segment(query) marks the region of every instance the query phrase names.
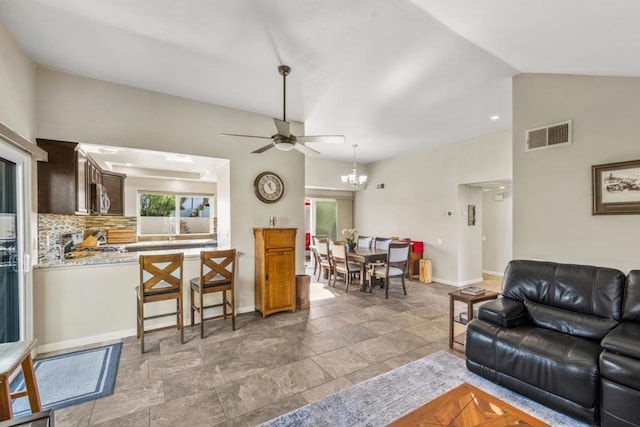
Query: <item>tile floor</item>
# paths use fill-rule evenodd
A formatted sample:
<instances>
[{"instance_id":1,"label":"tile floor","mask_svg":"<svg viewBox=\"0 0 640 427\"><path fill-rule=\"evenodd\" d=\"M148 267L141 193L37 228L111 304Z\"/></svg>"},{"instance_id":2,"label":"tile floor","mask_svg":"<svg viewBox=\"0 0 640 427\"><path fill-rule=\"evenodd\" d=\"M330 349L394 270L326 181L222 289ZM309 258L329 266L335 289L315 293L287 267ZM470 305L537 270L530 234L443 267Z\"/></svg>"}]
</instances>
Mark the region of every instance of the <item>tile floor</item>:
<instances>
[{"instance_id":1,"label":"tile floor","mask_svg":"<svg viewBox=\"0 0 640 427\"><path fill-rule=\"evenodd\" d=\"M124 339L114 395L56 411L56 426L252 426L440 350L448 350L448 293L453 287L435 283L407 282L407 296L403 295L399 281L392 281L389 298L385 301L383 289L375 288L373 294L363 293L352 287L347 295L343 281L339 281L334 289L312 278L310 310L278 313L265 318L253 313L238 315L236 323L236 331L232 333L230 320L208 321L205 327L206 339L199 339L199 326L185 328L186 343L180 346L177 331L171 330L149 335L146 340L146 353L141 355L139 342L133 337ZM500 277L485 276L484 288L500 290ZM463 352L453 350L453 354L463 357Z\"/></svg>"}]
</instances>

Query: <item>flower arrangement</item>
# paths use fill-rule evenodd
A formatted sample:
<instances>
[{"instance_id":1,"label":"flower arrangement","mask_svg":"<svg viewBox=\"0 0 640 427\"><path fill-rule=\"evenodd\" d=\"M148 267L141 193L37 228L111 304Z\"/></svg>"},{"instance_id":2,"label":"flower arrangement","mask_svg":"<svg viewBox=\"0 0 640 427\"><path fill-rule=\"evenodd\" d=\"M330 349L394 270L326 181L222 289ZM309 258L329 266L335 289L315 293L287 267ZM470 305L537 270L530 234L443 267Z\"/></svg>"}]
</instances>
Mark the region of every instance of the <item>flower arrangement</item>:
<instances>
[{"instance_id":1,"label":"flower arrangement","mask_svg":"<svg viewBox=\"0 0 640 427\"><path fill-rule=\"evenodd\" d=\"M344 229L342 232L345 238L345 243L349 245L351 245L355 244L356 239L356 235L358 232L358 230L354 228L352 229Z\"/></svg>"}]
</instances>

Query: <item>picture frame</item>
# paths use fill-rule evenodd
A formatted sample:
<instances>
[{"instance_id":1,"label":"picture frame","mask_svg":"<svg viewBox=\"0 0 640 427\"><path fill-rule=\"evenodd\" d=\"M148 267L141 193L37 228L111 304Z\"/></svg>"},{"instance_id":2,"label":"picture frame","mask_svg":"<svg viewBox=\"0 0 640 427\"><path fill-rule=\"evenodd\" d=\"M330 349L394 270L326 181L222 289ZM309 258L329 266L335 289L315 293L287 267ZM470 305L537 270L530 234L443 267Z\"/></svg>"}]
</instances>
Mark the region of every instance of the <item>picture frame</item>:
<instances>
[{"instance_id":1,"label":"picture frame","mask_svg":"<svg viewBox=\"0 0 640 427\"><path fill-rule=\"evenodd\" d=\"M468 205L468 210L467 214L468 218L468 226L475 226L476 224L476 206L471 204Z\"/></svg>"},{"instance_id":2,"label":"picture frame","mask_svg":"<svg viewBox=\"0 0 640 427\"><path fill-rule=\"evenodd\" d=\"M635 214L640 214L640 160L633 160L592 166L592 180L593 202L592 215L598 215Z\"/></svg>"}]
</instances>

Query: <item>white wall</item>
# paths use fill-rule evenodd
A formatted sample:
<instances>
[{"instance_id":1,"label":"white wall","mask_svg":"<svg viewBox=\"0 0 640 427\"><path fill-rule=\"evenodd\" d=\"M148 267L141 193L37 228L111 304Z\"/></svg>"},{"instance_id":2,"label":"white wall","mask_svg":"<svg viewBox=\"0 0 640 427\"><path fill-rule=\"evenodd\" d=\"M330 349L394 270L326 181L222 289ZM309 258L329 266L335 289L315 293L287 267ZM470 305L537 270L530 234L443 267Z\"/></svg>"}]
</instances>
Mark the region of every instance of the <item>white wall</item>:
<instances>
[{"instance_id":1,"label":"white wall","mask_svg":"<svg viewBox=\"0 0 640 427\"><path fill-rule=\"evenodd\" d=\"M355 207L355 226L364 234L370 235L407 237L425 242L425 257L432 260L434 280L444 283L459 285L470 277L481 277L481 271L474 271L464 277L459 276L459 230L463 221L459 211L458 185L463 184L499 180L511 177L511 131L504 131L422 151L405 156L367 165L370 183L365 191L356 192ZM385 189L375 189L378 183L385 183ZM446 211L453 211L455 215L447 216ZM443 243L438 243L439 237ZM476 268L482 268L478 263Z\"/></svg>"},{"instance_id":2,"label":"white wall","mask_svg":"<svg viewBox=\"0 0 640 427\"><path fill-rule=\"evenodd\" d=\"M640 121L637 113L640 106L640 78L529 74L515 76L513 87L513 147L514 169L513 187L514 207L514 257L614 267L626 272L631 269L640 267L638 244L640 240L640 215L592 215L591 165L640 159ZM549 149L525 152L525 130L563 121L573 119L573 144Z\"/></svg>"},{"instance_id":3,"label":"white wall","mask_svg":"<svg viewBox=\"0 0 640 427\"><path fill-rule=\"evenodd\" d=\"M307 156L305 160L305 184L308 189L321 189L344 190L344 186L341 180L341 176L352 173L353 167L353 162L345 162L320 158L316 157ZM367 165L361 164L357 164L357 169L358 175L367 175ZM322 151L321 146L317 150Z\"/></svg>"},{"instance_id":4,"label":"white wall","mask_svg":"<svg viewBox=\"0 0 640 427\"><path fill-rule=\"evenodd\" d=\"M35 88L35 65L22 51L4 25L0 22L0 95L0 122L27 139L33 141L36 123Z\"/></svg>"},{"instance_id":5,"label":"white wall","mask_svg":"<svg viewBox=\"0 0 640 427\"><path fill-rule=\"evenodd\" d=\"M482 234L487 238L483 243L483 262L482 267L484 273L502 275L508 263L512 258L513 229L512 206L512 198L511 191L503 190L491 190L493 191L483 192L482 214ZM497 195L502 195L503 200L494 200Z\"/></svg>"},{"instance_id":6,"label":"white wall","mask_svg":"<svg viewBox=\"0 0 640 427\"><path fill-rule=\"evenodd\" d=\"M237 299L239 307L254 306L254 248L253 227L266 227L270 216L277 216L279 226L297 228L296 274L304 274L304 156L297 151L283 152L274 149L259 155L250 153L265 142L219 137L220 132L245 134L272 135L275 127L271 117L226 108L45 69L37 68L37 137L182 153L229 159L228 179L218 177L218 201L228 197L228 207L220 201L218 208L221 246L225 244L225 238L240 252ZM259 201L253 193L253 180L263 170L273 170L283 178L286 193L278 203L268 205ZM301 124L293 123L293 132L303 134L304 130Z\"/></svg>"}]
</instances>

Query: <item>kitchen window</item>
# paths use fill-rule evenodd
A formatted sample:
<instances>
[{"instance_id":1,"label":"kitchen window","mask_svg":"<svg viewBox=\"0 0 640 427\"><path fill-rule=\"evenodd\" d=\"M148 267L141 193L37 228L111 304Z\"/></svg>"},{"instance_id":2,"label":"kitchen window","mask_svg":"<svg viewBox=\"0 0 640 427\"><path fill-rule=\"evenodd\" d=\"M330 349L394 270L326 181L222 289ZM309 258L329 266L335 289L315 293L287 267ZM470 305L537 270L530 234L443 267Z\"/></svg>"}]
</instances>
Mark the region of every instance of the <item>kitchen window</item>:
<instances>
[{"instance_id":1,"label":"kitchen window","mask_svg":"<svg viewBox=\"0 0 640 427\"><path fill-rule=\"evenodd\" d=\"M166 236L170 239L177 235L209 235L213 233L212 209L213 195L196 195L163 193L141 192L138 196L138 234L142 236Z\"/></svg>"}]
</instances>

